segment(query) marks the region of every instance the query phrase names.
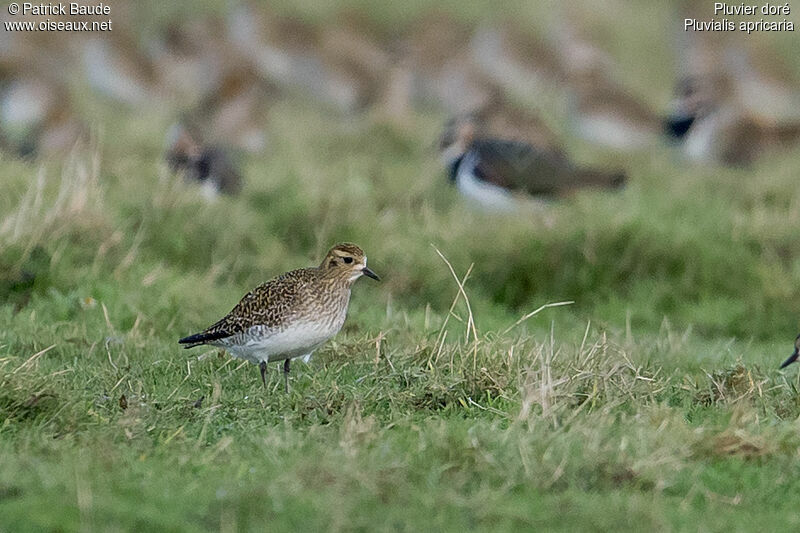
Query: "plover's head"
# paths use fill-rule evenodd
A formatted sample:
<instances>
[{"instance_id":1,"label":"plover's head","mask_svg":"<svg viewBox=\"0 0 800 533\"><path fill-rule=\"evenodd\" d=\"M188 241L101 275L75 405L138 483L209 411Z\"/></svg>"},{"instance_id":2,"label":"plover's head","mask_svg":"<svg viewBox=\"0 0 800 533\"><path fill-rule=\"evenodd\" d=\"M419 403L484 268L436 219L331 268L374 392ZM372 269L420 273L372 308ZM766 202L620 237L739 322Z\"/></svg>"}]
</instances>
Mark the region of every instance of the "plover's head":
<instances>
[{"instance_id":1,"label":"plover's head","mask_svg":"<svg viewBox=\"0 0 800 533\"><path fill-rule=\"evenodd\" d=\"M795 345L793 353L784 361L780 367L782 369L789 365L797 360L800 353L800 335L798 335L795 340Z\"/></svg>"},{"instance_id":2,"label":"plover's head","mask_svg":"<svg viewBox=\"0 0 800 533\"><path fill-rule=\"evenodd\" d=\"M190 128L180 123L176 123L169 128L166 138L166 159L169 166L173 172L184 171L188 172L191 168L200 158L202 154L202 143L199 139L197 133Z\"/></svg>"},{"instance_id":3,"label":"plover's head","mask_svg":"<svg viewBox=\"0 0 800 533\"><path fill-rule=\"evenodd\" d=\"M440 137L439 142L439 149L443 163L449 165L461 158L468 149L476 137L478 132L481 128L481 120L476 112L472 112L458 115L448 120Z\"/></svg>"},{"instance_id":4,"label":"plover's head","mask_svg":"<svg viewBox=\"0 0 800 533\"><path fill-rule=\"evenodd\" d=\"M665 121L666 132L673 137L681 138L687 133L695 121L703 118L714 112L723 102L729 98L732 90L730 80L720 74L707 74L705 75L691 75L682 77L676 85L675 92L670 114Z\"/></svg>"},{"instance_id":5,"label":"plover's head","mask_svg":"<svg viewBox=\"0 0 800 533\"><path fill-rule=\"evenodd\" d=\"M352 282L364 275L379 281L380 279L372 270L367 267L367 258L362 249L356 245L351 243L341 243L330 249L319 268L323 270L331 278Z\"/></svg>"}]
</instances>

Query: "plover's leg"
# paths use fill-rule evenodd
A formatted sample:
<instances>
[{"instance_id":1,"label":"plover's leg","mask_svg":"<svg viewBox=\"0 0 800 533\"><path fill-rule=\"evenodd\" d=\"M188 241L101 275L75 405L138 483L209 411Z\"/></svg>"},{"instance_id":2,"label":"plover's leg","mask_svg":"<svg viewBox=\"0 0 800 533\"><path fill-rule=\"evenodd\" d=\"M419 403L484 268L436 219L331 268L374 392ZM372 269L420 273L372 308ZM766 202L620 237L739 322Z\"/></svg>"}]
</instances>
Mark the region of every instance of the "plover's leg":
<instances>
[{"instance_id":1,"label":"plover's leg","mask_svg":"<svg viewBox=\"0 0 800 533\"><path fill-rule=\"evenodd\" d=\"M284 363L283 369L285 384L285 391L288 395L289 390L289 386L288 379L289 381L290 364L290 360L291 359L287 358Z\"/></svg>"},{"instance_id":2,"label":"plover's leg","mask_svg":"<svg viewBox=\"0 0 800 533\"><path fill-rule=\"evenodd\" d=\"M266 361L261 361L260 366L259 364L260 369L261 377L264 388L266 388L266 380L265 375L266 373L267 365Z\"/></svg>"}]
</instances>

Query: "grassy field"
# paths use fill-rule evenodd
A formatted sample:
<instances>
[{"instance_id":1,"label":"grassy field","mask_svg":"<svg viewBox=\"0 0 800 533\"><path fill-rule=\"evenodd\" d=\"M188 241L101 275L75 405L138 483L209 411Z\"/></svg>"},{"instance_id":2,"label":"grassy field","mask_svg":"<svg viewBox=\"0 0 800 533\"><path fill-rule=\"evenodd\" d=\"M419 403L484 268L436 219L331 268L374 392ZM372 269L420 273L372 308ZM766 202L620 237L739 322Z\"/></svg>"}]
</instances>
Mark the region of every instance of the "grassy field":
<instances>
[{"instance_id":1,"label":"grassy field","mask_svg":"<svg viewBox=\"0 0 800 533\"><path fill-rule=\"evenodd\" d=\"M618 194L585 193L532 214L496 217L473 211L449 188L432 147L444 115L422 112L404 126L383 123L370 114L344 119L299 97L277 103L270 114L268 153L243 160L247 183L241 196L206 203L197 189L168 174L160 156L171 110L126 111L88 97L84 105L96 129L94 146L60 161L1 160L0 180L0 531L253 530L567 530L789 531L800 527L800 400L797 368L776 371L791 348L800 315L800 151L769 158L750 171L688 166L666 145L620 161L631 169L631 185ZM384 282L359 281L343 331L307 364L294 364L290 395L283 394L279 365L271 365L266 392L255 368L210 349L181 350L176 339L205 327L227 311L253 286L285 270L317 263L329 246L342 240L360 244ZM591 149L567 137L570 149L593 158ZM574 301L527 316L545 303Z\"/></svg>"}]
</instances>

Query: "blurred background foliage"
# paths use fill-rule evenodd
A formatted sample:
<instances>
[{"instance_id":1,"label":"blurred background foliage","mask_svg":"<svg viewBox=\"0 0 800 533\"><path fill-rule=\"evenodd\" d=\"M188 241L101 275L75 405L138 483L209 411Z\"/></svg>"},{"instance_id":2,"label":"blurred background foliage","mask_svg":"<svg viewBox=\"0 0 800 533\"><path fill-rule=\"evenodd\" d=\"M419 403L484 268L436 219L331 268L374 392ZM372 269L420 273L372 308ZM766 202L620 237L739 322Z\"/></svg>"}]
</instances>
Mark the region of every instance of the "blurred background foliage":
<instances>
[{"instance_id":1,"label":"blurred background foliage","mask_svg":"<svg viewBox=\"0 0 800 533\"><path fill-rule=\"evenodd\" d=\"M575 300L574 306L558 311L578 323L591 319L613 328L657 329L665 318L707 335L767 339L788 338L798 325L798 232L797 150L772 154L746 169L693 164L682 159L677 148L663 139L636 150L613 150L585 140L571 128L570 83L522 94L504 89L503 99L541 114L569 152L582 162L627 168L630 186L618 194L583 193L529 212L494 214L471 210L447 184L434 147L445 117L459 110L459 95L408 100L399 111L387 111L381 87L361 90L363 80L350 71L340 76L326 57L325 30L333 26L357 44L341 53L384 54L386 74L398 63L420 79L427 66L403 55L422 38L424 55L462 53L477 28L512 27L553 47L567 24L580 27L588 42L611 59L617 81L658 114L667 115L673 85L680 72L681 3L608 2L545 4L513 2L493 7L418 1L410 4L285 2L248 5L190 2L111 3L114 31L103 35L5 33L4 110L6 130L26 130L21 138L7 132L2 183L1 261L8 265L4 293L22 290L46 295L48 286L65 292L77 286L90 296L108 276L155 265L172 274L210 275L212 283L237 286L230 297L284 269L314 262L333 241L360 242L384 277L380 300L410 311L429 305L443 313L452 299L450 275L430 245L438 247L461 273L475 264L468 286L479 317L493 327L548 300ZM209 202L170 175L163 158L171 125L190 117L207 140L229 148L245 184L240 195ZM287 82L231 43L239 37L270 42L273 19L308 40L297 44L317 67L307 80ZM786 33L747 36L746 48L768 48L772 59L797 77L798 63ZM256 100L241 99L222 81L201 87L173 82L182 67L195 76L240 78L264 90ZM430 22L444 34L463 31L463 44L438 50L416 31ZM47 108L51 93L59 110L33 124L8 119L25 114L25 106ZM46 147L47 131L68 120L76 124L61 145ZM333 80L357 95L343 104L327 94ZM263 142L254 148L236 144L246 128L255 128ZM12 96L19 81L31 84L27 100ZM213 115L219 108L236 117L227 122ZM199 317L190 315L181 328L196 328ZM268 21L247 30L240 13L251 21ZM445 68L445 75L460 75L459 64ZM222 139L216 129L221 120L227 126ZM129 290L138 282L128 278L121 286ZM130 86L143 94L130 97ZM260 122L247 121L257 112Z\"/></svg>"}]
</instances>

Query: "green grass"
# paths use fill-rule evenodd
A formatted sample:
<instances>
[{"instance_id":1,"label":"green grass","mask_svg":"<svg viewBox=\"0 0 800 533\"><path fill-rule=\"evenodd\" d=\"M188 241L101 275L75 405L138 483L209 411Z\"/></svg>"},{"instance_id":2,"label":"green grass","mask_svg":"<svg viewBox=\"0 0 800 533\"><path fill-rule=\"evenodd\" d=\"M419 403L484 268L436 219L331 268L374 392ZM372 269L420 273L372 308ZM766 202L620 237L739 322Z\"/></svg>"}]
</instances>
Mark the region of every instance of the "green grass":
<instances>
[{"instance_id":1,"label":"green grass","mask_svg":"<svg viewBox=\"0 0 800 533\"><path fill-rule=\"evenodd\" d=\"M87 97L86 107L97 122L98 145L65 161L25 162L3 158L0 175L0 531L149 530L565 530L788 531L800 526L794 495L800 491L800 382L796 369L775 370L790 351L800 315L799 152L769 158L752 171L691 167L665 146L617 162L631 168L631 185L619 194L587 193L548 207L544 215L493 216L471 211L448 186L431 147L444 116L420 113L405 127L381 122L368 114L346 120L301 98L275 103L270 114L268 153L241 160L248 180L243 195L207 204L196 189L168 175L160 158L168 117L159 110L133 112ZM262 388L257 369L209 349L181 350L176 339L205 327L231 308L246 290L284 270L316 263L331 244L346 240L360 243L383 282L358 281L344 330L306 365L294 364L290 395L283 394L279 366L271 364L267 391ZM450 271L436 250L442 252L464 283L475 325ZM544 310L515 326L519 318L547 302L575 301ZM572 138L569 145L590 159L598 156ZM638 82L647 87L652 77L645 68Z\"/></svg>"}]
</instances>

